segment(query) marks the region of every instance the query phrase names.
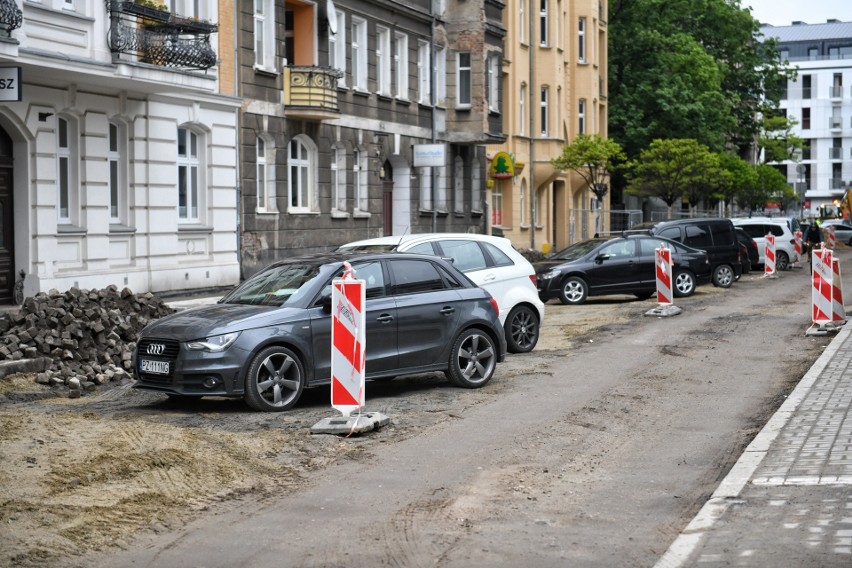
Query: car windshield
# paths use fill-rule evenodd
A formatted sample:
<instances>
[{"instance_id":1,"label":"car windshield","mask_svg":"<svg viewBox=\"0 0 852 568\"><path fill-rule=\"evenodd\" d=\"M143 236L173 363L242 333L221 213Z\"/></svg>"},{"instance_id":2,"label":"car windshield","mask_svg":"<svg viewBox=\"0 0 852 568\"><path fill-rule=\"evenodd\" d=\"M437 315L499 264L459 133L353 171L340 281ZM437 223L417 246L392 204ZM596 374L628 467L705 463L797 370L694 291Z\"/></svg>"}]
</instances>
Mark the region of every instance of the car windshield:
<instances>
[{"instance_id":1,"label":"car windshield","mask_svg":"<svg viewBox=\"0 0 852 568\"><path fill-rule=\"evenodd\" d=\"M589 240L574 244L556 253L547 260L560 260L571 261L576 260L584 256L601 245L605 241L597 240Z\"/></svg>"},{"instance_id":2,"label":"car windshield","mask_svg":"<svg viewBox=\"0 0 852 568\"><path fill-rule=\"evenodd\" d=\"M279 306L294 302L304 294L310 287L308 283L320 274L320 267L315 264L294 263L274 266L256 274L222 299L222 303Z\"/></svg>"}]
</instances>

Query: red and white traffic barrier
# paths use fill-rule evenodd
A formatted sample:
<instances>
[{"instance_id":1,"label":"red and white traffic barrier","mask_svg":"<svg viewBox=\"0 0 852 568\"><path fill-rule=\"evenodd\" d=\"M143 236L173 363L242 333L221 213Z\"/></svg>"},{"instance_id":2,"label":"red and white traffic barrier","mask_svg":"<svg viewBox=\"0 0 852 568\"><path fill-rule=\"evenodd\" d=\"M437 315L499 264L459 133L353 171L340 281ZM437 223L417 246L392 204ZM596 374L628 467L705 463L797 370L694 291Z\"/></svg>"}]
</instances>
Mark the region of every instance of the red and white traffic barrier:
<instances>
[{"instance_id":1,"label":"red and white traffic barrier","mask_svg":"<svg viewBox=\"0 0 852 568\"><path fill-rule=\"evenodd\" d=\"M362 409L365 404L365 351L366 345L365 280L354 279L354 272L346 262L343 278L333 280L332 290L331 371L332 378L331 405L346 417L353 411Z\"/></svg>"},{"instance_id":2,"label":"red and white traffic barrier","mask_svg":"<svg viewBox=\"0 0 852 568\"><path fill-rule=\"evenodd\" d=\"M833 272L832 265L833 259L831 249L814 249L812 255L812 273L813 277L812 298L812 322L817 325L822 326L831 322L833 310L832 301L832 286Z\"/></svg>"},{"instance_id":3,"label":"red and white traffic barrier","mask_svg":"<svg viewBox=\"0 0 852 568\"><path fill-rule=\"evenodd\" d=\"M656 279L657 299L660 306L673 305L672 276L672 267L671 250L667 248L665 244L661 243L660 247L655 249Z\"/></svg>"},{"instance_id":4,"label":"red and white traffic barrier","mask_svg":"<svg viewBox=\"0 0 852 568\"><path fill-rule=\"evenodd\" d=\"M824 238L826 247L832 250L836 249L836 239L835 228L830 225L824 228Z\"/></svg>"},{"instance_id":5,"label":"red and white traffic barrier","mask_svg":"<svg viewBox=\"0 0 852 568\"><path fill-rule=\"evenodd\" d=\"M796 261L792 264L798 266L799 262L803 259L804 252L803 241L803 235L801 231L797 230L794 234L794 241L795 249L797 256Z\"/></svg>"},{"instance_id":6,"label":"red and white traffic barrier","mask_svg":"<svg viewBox=\"0 0 852 568\"><path fill-rule=\"evenodd\" d=\"M764 262L765 270L764 277L774 277L776 272L776 255L775 236L769 232L765 237L764 254Z\"/></svg>"},{"instance_id":7,"label":"red and white traffic barrier","mask_svg":"<svg viewBox=\"0 0 852 568\"><path fill-rule=\"evenodd\" d=\"M843 300L841 273L838 258L832 258L832 321L837 324L845 323L846 319L845 307Z\"/></svg>"}]
</instances>

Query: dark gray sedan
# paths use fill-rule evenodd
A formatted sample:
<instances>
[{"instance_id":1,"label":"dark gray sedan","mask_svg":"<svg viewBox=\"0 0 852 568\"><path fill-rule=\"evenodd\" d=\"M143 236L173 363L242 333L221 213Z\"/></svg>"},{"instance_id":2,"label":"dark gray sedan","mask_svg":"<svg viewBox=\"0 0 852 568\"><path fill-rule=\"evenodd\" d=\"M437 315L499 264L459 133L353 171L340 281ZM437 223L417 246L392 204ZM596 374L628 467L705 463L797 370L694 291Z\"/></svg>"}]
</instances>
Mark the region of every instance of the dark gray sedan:
<instances>
[{"instance_id":1,"label":"dark gray sedan","mask_svg":"<svg viewBox=\"0 0 852 568\"><path fill-rule=\"evenodd\" d=\"M269 266L230 292L216 304L173 314L148 325L140 334L134 355L135 387L163 392L173 397L223 396L244 398L248 405L259 411L281 411L291 408L298 400L304 388L330 384L331 369L331 282L342 274L345 260L350 262L358 279L366 280L366 379L387 379L404 374L443 371L454 385L467 388L480 388L492 378L497 363L505 358L506 346L495 300L444 259L401 253L363 254L348 252L289 259Z\"/></svg>"}]
</instances>

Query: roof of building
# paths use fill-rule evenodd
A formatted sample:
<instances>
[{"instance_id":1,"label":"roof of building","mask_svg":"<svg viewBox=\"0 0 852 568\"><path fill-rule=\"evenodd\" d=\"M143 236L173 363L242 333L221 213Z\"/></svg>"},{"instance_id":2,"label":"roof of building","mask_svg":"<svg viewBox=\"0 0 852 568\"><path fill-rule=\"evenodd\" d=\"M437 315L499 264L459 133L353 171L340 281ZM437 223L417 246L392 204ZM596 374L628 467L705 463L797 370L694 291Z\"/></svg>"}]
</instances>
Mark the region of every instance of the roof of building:
<instances>
[{"instance_id":1,"label":"roof of building","mask_svg":"<svg viewBox=\"0 0 852 568\"><path fill-rule=\"evenodd\" d=\"M826 23L812 24L801 22L788 26L781 26L763 25L760 30L766 38L775 37L780 43L806 41L813 41L837 39L852 39L852 22L842 22L838 20L831 20Z\"/></svg>"}]
</instances>

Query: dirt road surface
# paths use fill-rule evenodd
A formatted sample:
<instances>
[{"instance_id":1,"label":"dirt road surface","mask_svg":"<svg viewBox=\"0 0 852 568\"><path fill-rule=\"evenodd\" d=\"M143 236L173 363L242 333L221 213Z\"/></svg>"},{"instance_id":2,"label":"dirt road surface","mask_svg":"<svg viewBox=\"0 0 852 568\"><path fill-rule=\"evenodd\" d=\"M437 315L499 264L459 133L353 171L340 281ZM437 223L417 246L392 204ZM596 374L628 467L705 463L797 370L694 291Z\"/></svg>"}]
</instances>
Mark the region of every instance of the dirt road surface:
<instances>
[{"instance_id":1,"label":"dirt road surface","mask_svg":"<svg viewBox=\"0 0 852 568\"><path fill-rule=\"evenodd\" d=\"M350 438L309 434L309 427L332 413L326 389L307 392L295 410L280 414L251 413L240 401L208 400L178 404L126 384L71 399L47 396L24 374L0 381L0 566L538 566L651 566L697 511L751 439L831 339L804 336L810 322L810 281L806 270L797 269L770 280L752 272L727 291L703 286L694 297L676 301L685 313L668 319L644 316L657 303L622 297L594 298L582 307L549 303L541 341L534 353L509 356L489 385L474 391L451 388L441 374L431 374L367 386L367 409L389 415L392 424L374 433ZM845 267L849 250L839 251Z\"/></svg>"}]
</instances>

